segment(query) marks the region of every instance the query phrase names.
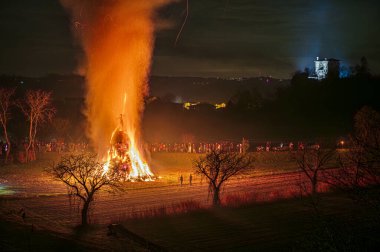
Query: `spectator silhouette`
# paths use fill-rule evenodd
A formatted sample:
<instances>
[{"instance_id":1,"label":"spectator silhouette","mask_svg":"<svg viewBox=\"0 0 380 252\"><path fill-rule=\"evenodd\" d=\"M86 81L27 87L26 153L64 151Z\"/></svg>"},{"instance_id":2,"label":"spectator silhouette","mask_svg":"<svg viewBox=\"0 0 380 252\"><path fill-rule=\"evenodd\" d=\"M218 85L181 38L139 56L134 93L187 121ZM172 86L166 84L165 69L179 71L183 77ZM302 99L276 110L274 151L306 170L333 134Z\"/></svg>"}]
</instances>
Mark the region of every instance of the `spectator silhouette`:
<instances>
[{"instance_id":1,"label":"spectator silhouette","mask_svg":"<svg viewBox=\"0 0 380 252\"><path fill-rule=\"evenodd\" d=\"M183 183L183 175L181 173L180 178L180 184L182 187Z\"/></svg>"}]
</instances>

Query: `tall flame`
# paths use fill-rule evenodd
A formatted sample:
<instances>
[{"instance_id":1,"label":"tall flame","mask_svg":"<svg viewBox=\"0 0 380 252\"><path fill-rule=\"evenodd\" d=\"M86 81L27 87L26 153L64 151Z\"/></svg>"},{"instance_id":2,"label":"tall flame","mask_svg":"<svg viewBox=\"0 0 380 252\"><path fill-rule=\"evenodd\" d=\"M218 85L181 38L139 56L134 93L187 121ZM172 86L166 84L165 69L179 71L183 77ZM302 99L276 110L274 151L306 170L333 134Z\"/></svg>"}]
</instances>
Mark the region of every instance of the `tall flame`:
<instances>
[{"instance_id":1,"label":"tall flame","mask_svg":"<svg viewBox=\"0 0 380 252\"><path fill-rule=\"evenodd\" d=\"M140 131L141 115L144 108L143 100L148 90L147 83L150 67L153 44L154 22L154 12L161 6L170 1L168 0L61 0L62 4L71 12L74 24L73 28L81 43L85 56L82 68L86 76L87 87L86 106L86 114L88 121L88 134L94 146L101 155L107 156L107 162L105 169L109 168L111 158L122 159L125 155L118 152L119 156L113 153L116 149L109 145L115 130L120 129L118 119L120 114L123 114L123 126L121 130L128 136L128 149L126 153L130 160L131 170L128 176L132 178L143 177L150 179L153 175L141 154L140 142L141 144Z\"/></svg>"},{"instance_id":2,"label":"tall flame","mask_svg":"<svg viewBox=\"0 0 380 252\"><path fill-rule=\"evenodd\" d=\"M128 134L128 131L125 131L124 126L123 114L120 114L120 120L119 125L113 132L111 136L110 147L108 151L107 160L103 167L104 169L103 173L107 173L110 168L116 169L120 171L124 171L126 176L127 180L133 181L137 180L150 181L154 180L154 175L151 171L147 163L143 161L140 154L138 146L136 144L136 139L134 139L132 134ZM126 99L124 99L124 103L126 103Z\"/></svg>"}]
</instances>

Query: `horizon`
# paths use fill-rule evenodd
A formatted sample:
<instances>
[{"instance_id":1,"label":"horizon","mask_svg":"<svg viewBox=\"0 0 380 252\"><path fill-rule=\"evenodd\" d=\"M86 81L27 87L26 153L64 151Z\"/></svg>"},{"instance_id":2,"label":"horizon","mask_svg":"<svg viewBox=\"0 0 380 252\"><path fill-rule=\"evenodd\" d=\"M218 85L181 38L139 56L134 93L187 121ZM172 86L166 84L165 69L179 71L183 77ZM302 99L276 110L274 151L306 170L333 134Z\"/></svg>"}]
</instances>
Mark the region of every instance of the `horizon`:
<instances>
[{"instance_id":1,"label":"horizon","mask_svg":"<svg viewBox=\"0 0 380 252\"><path fill-rule=\"evenodd\" d=\"M378 28L371 24L380 23L380 16L376 14L380 9L379 1L372 0L359 3L355 1L334 1L306 2L299 0L284 2L276 0L262 2L241 0L221 2L209 0L200 3L190 1L189 17L176 45L174 41L184 20L185 1L174 2L159 11L155 20L157 27L151 74L162 76L237 77L272 76L281 79L290 78L291 74L312 65L316 56L341 59L345 65L356 65L362 56L367 57L371 70L375 73L380 73L380 39ZM77 66L82 60L83 52L71 33L69 16L57 1L43 0L38 4L25 0L5 2L0 10L0 32L4 35L0 43L0 73L37 77L49 73L70 74L77 71Z\"/></svg>"}]
</instances>

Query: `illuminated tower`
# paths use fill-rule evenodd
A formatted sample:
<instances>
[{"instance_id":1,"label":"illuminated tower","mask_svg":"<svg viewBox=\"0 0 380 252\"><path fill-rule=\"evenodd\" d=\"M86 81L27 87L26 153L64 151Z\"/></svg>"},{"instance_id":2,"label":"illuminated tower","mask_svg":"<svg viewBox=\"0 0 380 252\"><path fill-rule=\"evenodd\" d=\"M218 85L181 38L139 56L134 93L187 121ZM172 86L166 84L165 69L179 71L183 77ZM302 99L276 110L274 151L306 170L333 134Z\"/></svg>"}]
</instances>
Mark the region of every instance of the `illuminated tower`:
<instances>
[{"instance_id":1,"label":"illuminated tower","mask_svg":"<svg viewBox=\"0 0 380 252\"><path fill-rule=\"evenodd\" d=\"M318 80L321 80L327 77L328 69L328 62L326 58L322 60L318 59L320 58L318 56L315 61L315 73Z\"/></svg>"},{"instance_id":2,"label":"illuminated tower","mask_svg":"<svg viewBox=\"0 0 380 252\"><path fill-rule=\"evenodd\" d=\"M332 58L330 59L325 58L321 60L320 60L318 56L315 61L315 74L317 79L320 80L324 79L329 76L329 77L338 78L339 76L340 61Z\"/></svg>"}]
</instances>

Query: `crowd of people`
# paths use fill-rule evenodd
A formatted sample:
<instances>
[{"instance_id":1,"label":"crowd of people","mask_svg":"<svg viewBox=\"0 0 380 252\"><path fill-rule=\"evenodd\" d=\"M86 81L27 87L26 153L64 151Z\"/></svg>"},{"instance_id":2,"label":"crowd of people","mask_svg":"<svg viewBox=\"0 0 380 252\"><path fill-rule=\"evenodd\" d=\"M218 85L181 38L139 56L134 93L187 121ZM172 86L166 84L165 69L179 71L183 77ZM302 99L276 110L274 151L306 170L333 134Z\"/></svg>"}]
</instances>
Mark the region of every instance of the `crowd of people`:
<instances>
[{"instance_id":1,"label":"crowd of people","mask_svg":"<svg viewBox=\"0 0 380 252\"><path fill-rule=\"evenodd\" d=\"M69 152L84 151L88 149L88 143L84 142L79 142L77 143L73 142L69 142L67 143L63 141L51 141L49 142L38 142L36 145L36 150L39 152L59 152L57 153L64 152Z\"/></svg>"},{"instance_id":2,"label":"crowd of people","mask_svg":"<svg viewBox=\"0 0 380 252\"><path fill-rule=\"evenodd\" d=\"M320 149L320 144L306 144L303 142L297 142L295 145L293 142L283 143L284 142L277 143L273 143L269 141L262 143L250 143L247 139L243 138L240 142L229 141L211 142L189 143L155 143L147 144L148 150L152 153L158 153L162 152L173 153L207 153L213 150L218 150L243 153L250 151L264 152L275 151L284 151L303 150L306 148ZM36 142L34 147L35 153L50 152L60 153L63 152L71 152L84 151L88 150L88 143L84 142L66 142L59 140L54 140L47 142ZM12 143L12 153L9 158L23 163L27 158L26 150L28 146L28 142L25 141L18 144L16 143ZM0 159L4 159L8 148L7 143L0 141Z\"/></svg>"},{"instance_id":3,"label":"crowd of people","mask_svg":"<svg viewBox=\"0 0 380 252\"><path fill-rule=\"evenodd\" d=\"M262 143L251 143L246 139L242 138L244 139L240 142L226 141L211 143L200 142L202 143L157 143L149 144L148 148L150 152L161 152L184 153L207 153L213 150L219 150L236 152L243 153L249 151L265 152L274 151L284 151L303 150L306 148L320 149L320 145L318 143L306 144L304 142L300 141L296 143L291 142L285 143L282 142L278 143L273 143L269 141Z\"/></svg>"},{"instance_id":4,"label":"crowd of people","mask_svg":"<svg viewBox=\"0 0 380 252\"><path fill-rule=\"evenodd\" d=\"M249 141L243 138L242 142L238 143L230 141L226 141L211 143L203 143L205 142L197 143L157 143L149 144L148 147L150 152L165 152L188 153L205 153L209 152L213 150L218 150L238 152L242 153L249 150Z\"/></svg>"},{"instance_id":5,"label":"crowd of people","mask_svg":"<svg viewBox=\"0 0 380 252\"><path fill-rule=\"evenodd\" d=\"M256 146L256 151L260 152L261 151L268 151L266 152L273 151L287 151L300 150L304 150L305 148L316 149L316 150L320 149L320 144L316 143L310 144L308 145L301 141L302 142L297 142L296 146L293 142L290 142L285 144L282 142L278 144L273 144L269 141L264 144L263 144Z\"/></svg>"},{"instance_id":6,"label":"crowd of people","mask_svg":"<svg viewBox=\"0 0 380 252\"><path fill-rule=\"evenodd\" d=\"M15 161L22 163L24 163L28 160L35 160L35 154L45 152L54 152L58 153L65 152L69 152L84 151L88 149L88 144L84 142L80 142L76 143L72 142L67 143L63 141L59 141L53 140L54 141L44 142L39 141L34 144L34 153L30 147L28 152L29 142L25 141L19 143L15 142L11 142L11 149L10 154L8 157L8 161L12 162ZM9 147L6 142L0 141L0 160L5 160L7 151Z\"/></svg>"}]
</instances>

